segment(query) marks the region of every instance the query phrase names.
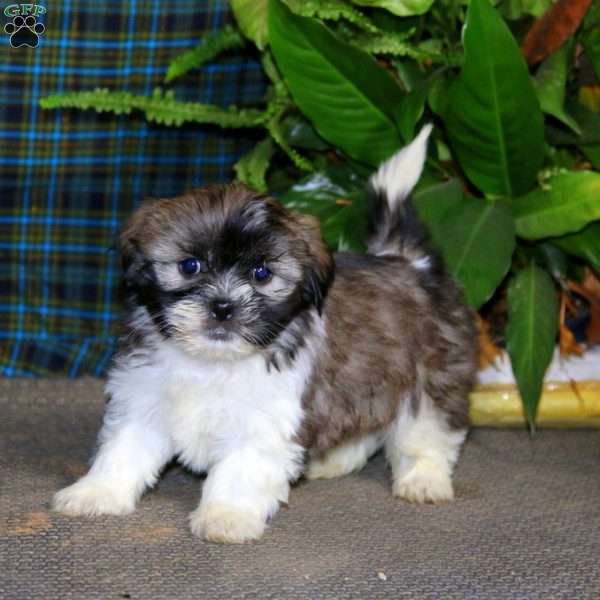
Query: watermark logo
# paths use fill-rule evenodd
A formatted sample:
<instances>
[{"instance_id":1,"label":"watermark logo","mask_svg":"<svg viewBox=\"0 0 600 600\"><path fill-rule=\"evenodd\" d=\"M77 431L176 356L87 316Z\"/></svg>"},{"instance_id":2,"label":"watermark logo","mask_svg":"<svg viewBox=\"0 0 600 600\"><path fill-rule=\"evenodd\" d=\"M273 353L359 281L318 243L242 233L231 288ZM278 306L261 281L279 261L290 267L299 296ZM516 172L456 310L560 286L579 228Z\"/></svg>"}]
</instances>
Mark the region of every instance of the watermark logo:
<instances>
[{"instance_id":1,"label":"watermark logo","mask_svg":"<svg viewBox=\"0 0 600 600\"><path fill-rule=\"evenodd\" d=\"M4 32L10 35L10 45L15 48L23 46L34 48L38 46L39 40L39 36L43 34L45 30L44 24L37 22L37 17L46 13L47 11L45 7L41 5L31 4L11 4L4 9L4 15L13 19L4 25Z\"/></svg>"}]
</instances>

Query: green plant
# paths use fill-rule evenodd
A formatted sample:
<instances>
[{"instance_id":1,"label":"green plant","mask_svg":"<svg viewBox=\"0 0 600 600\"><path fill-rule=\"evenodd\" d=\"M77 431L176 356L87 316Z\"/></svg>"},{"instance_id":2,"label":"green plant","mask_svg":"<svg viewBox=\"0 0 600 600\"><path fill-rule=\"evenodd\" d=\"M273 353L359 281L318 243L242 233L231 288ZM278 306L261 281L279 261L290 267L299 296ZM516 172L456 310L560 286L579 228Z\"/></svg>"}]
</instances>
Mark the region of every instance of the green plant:
<instances>
[{"instance_id":1,"label":"green plant","mask_svg":"<svg viewBox=\"0 0 600 600\"><path fill-rule=\"evenodd\" d=\"M42 100L42 107L92 108L119 113L142 109L149 120L170 126L191 122L264 129L264 139L234 167L238 178L260 190L275 190L285 204L320 216L327 241L336 248L362 249L365 219L364 183L376 165L412 138L420 122L433 121L436 125L427 166L413 200L454 275L463 285L467 301L475 308L486 310L499 301L507 301L507 325L501 336L509 353L529 424L534 424L543 378L555 345L558 322L557 290L567 290L567 279L576 279L583 265L600 270L600 128L596 92L588 83L600 74L600 8L582 0L578 2L581 25L564 40L554 23L561 18L551 0L502 0L493 7L488 0L322 0L230 0L240 31L230 27L204 40L198 48L175 59L167 71L166 83L226 51L241 47L248 38L262 53L264 71L270 82L263 110L224 108L177 101L172 93L157 89L150 98L108 90L50 96ZM538 67L527 65L517 41L530 29L526 43L541 63ZM547 22L542 37L529 27L534 18L543 14ZM290 158L288 163L273 160L279 153Z\"/></svg>"}]
</instances>

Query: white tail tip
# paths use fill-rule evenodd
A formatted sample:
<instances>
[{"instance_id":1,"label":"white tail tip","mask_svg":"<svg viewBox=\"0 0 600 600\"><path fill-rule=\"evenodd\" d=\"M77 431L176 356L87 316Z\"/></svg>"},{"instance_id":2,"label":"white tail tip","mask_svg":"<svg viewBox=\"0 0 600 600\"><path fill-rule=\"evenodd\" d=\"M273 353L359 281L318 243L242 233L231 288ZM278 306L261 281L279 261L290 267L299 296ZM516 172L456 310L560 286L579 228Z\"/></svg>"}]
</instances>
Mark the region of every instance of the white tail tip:
<instances>
[{"instance_id":1,"label":"white tail tip","mask_svg":"<svg viewBox=\"0 0 600 600\"><path fill-rule=\"evenodd\" d=\"M391 208L408 196L418 181L422 172L426 156L428 138L433 128L432 124L426 124L411 143L402 148L380 166L376 173L371 178L371 184L375 190L386 194Z\"/></svg>"}]
</instances>

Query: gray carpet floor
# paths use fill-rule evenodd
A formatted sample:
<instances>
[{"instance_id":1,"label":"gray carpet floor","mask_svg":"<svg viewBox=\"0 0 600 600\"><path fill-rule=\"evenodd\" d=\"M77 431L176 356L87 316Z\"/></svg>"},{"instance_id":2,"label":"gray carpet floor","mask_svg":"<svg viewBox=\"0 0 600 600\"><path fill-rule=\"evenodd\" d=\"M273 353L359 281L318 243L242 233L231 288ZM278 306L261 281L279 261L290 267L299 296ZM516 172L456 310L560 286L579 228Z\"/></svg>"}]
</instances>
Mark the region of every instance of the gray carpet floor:
<instances>
[{"instance_id":1,"label":"gray carpet floor","mask_svg":"<svg viewBox=\"0 0 600 600\"><path fill-rule=\"evenodd\" d=\"M202 480L174 465L169 468L157 487L143 498L136 513L128 517L67 518L48 511L51 494L84 473L102 414L102 384L98 381L1 380L0 385L0 599L26 599L273 599L277 598L322 599L600 599L600 431L539 431L534 441L522 430L474 430L468 439L455 476L456 502L445 506L413 506L391 498L388 468L379 455L359 474L331 481L300 482L293 490L288 508L281 509L261 542L240 546L211 545L191 536L186 519L200 497Z\"/></svg>"}]
</instances>

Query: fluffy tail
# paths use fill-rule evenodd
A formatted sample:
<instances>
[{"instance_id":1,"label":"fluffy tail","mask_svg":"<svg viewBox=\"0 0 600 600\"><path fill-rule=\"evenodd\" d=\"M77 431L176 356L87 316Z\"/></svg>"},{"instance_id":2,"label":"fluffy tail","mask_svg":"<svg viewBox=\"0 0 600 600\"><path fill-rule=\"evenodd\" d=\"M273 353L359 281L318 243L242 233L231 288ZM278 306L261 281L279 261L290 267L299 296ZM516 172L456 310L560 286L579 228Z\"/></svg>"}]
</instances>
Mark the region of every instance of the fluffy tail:
<instances>
[{"instance_id":1,"label":"fluffy tail","mask_svg":"<svg viewBox=\"0 0 600 600\"><path fill-rule=\"evenodd\" d=\"M410 193L420 177L426 156L427 141L433 127L429 124L422 128L420 132L412 142L400 150L380 166L378 170L370 179L371 203L367 246L368 252L379 256L394 255L407 257L417 269L429 267L430 256L426 244L427 234L416 213L410 199Z\"/></svg>"}]
</instances>

